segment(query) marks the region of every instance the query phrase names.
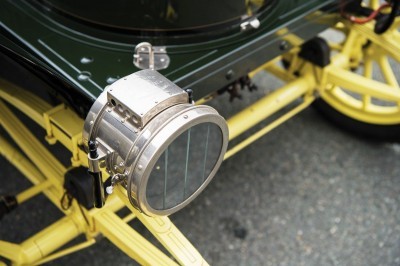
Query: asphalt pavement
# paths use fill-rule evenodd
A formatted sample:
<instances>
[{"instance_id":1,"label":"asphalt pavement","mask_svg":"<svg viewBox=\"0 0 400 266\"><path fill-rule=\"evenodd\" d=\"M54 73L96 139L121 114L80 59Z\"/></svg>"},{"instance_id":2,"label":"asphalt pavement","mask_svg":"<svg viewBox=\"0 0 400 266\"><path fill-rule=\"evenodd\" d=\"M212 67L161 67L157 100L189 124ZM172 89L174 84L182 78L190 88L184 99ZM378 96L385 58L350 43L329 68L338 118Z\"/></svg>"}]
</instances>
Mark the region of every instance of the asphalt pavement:
<instances>
[{"instance_id":1,"label":"asphalt pavement","mask_svg":"<svg viewBox=\"0 0 400 266\"><path fill-rule=\"evenodd\" d=\"M217 175L208 187L196 200L183 210L170 217L177 226L198 249L211 265L352 265L358 266L379 265L400 265L400 145L391 143L377 143L361 139L340 130L325 120L313 109L309 108L242 151L223 163ZM24 204L0 221L0 239L18 242L52 222L60 214L42 195ZM99 243L86 250L67 256L48 265L130 265L134 263L106 239L102 239ZM278 85L275 80L264 74L255 77L260 90L252 93L244 92L243 99L229 103L227 94L222 96L213 104L225 115L240 109ZM0 159L0 193L16 192L29 185L13 167L8 165L4 159ZM142 226L134 224L145 236L149 236Z\"/></svg>"}]
</instances>

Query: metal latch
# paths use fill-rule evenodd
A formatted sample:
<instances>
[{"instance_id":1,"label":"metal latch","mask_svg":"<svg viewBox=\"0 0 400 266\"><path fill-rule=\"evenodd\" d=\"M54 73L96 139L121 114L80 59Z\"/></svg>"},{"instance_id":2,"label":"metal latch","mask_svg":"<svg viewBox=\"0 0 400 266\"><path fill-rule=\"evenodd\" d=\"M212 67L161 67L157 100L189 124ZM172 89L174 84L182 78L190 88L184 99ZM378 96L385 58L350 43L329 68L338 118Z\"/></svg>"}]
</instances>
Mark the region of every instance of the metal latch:
<instances>
[{"instance_id":1,"label":"metal latch","mask_svg":"<svg viewBox=\"0 0 400 266\"><path fill-rule=\"evenodd\" d=\"M259 28L261 23L260 22L257 17L253 17L247 20L242 23L241 22L240 28L241 26L241 31L246 31L252 29L257 29Z\"/></svg>"},{"instance_id":2,"label":"metal latch","mask_svg":"<svg viewBox=\"0 0 400 266\"><path fill-rule=\"evenodd\" d=\"M166 47L162 46L152 46L150 43L144 42L138 44L135 48L135 52L133 58L133 62L135 66L141 69L145 69L158 70L166 69L169 65L170 59L166 51Z\"/></svg>"}]
</instances>

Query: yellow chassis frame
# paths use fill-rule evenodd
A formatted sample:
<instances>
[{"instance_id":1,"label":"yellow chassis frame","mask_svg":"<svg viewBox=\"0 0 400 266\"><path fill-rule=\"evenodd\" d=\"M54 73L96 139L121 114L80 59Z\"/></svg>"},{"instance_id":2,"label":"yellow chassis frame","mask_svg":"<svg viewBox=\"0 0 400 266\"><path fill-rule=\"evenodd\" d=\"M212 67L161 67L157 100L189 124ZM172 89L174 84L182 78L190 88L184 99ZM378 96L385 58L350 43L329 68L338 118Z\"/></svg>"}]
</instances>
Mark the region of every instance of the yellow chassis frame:
<instances>
[{"instance_id":1,"label":"yellow chassis frame","mask_svg":"<svg viewBox=\"0 0 400 266\"><path fill-rule=\"evenodd\" d=\"M129 256L144 265L208 265L199 253L167 217L158 217L152 218L142 214L132 207L127 198L126 191L119 187L109 197L104 208L87 210L81 207L75 200L69 210L63 210L60 205L60 200L64 194L63 183L64 174L67 170L24 125L10 109L10 104L29 117L46 130L46 139L51 145L58 141L72 153L71 160L71 167L83 166L87 167L87 155L81 148L81 131L84 123L75 113L63 105L53 107L37 97L4 81L0 81L0 124L9 134L25 155L16 150L5 138L0 137L0 153L26 177L32 182L33 186L17 195L19 205L41 192L66 215L34 236L18 244L0 240L0 256L9 260L15 265L38 265L58 258L90 246L96 242L96 236L103 235ZM360 51L355 48L359 37L363 36L381 47L385 47L395 59L400 59L400 49L390 36L377 37L371 30L371 25L346 25L348 29L348 37L339 54L332 58L332 63L325 68L321 68L294 57L288 71L279 67L275 64L283 58L279 57L249 74L252 76L260 70L265 70L284 80L287 84L264 97L228 120L231 141L257 124L286 107L300 101L293 109L230 149L226 154L225 159L230 157L309 106L319 95L324 96L332 86L342 86L352 91L381 99L386 99L400 103L400 92L397 84L384 84L355 74L348 70L352 65L352 58ZM173 257L166 255L126 223L138 218ZM65 244L81 234L86 235L86 242L60 250ZM122 219L115 213L123 207L128 207L132 213ZM286 35L287 41L299 41L296 36ZM296 76L292 74L301 64L300 75ZM330 103L335 106L340 110L340 103ZM296 54L298 47L290 53Z\"/></svg>"}]
</instances>

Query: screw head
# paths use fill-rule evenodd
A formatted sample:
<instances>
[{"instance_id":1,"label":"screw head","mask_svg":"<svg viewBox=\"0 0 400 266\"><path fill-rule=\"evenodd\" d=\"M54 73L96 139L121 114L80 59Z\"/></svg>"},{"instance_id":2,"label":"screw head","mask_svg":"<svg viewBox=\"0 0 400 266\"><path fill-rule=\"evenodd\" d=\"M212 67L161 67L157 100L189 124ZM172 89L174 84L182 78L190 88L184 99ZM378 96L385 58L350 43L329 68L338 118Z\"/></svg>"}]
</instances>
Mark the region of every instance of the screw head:
<instances>
[{"instance_id":1,"label":"screw head","mask_svg":"<svg viewBox=\"0 0 400 266\"><path fill-rule=\"evenodd\" d=\"M289 48L289 43L286 41L281 41L281 43L279 45L279 49L282 51L288 50Z\"/></svg>"},{"instance_id":2,"label":"screw head","mask_svg":"<svg viewBox=\"0 0 400 266\"><path fill-rule=\"evenodd\" d=\"M234 71L233 70L229 70L226 74L226 76L225 76L227 80L231 80L232 79L234 75Z\"/></svg>"}]
</instances>

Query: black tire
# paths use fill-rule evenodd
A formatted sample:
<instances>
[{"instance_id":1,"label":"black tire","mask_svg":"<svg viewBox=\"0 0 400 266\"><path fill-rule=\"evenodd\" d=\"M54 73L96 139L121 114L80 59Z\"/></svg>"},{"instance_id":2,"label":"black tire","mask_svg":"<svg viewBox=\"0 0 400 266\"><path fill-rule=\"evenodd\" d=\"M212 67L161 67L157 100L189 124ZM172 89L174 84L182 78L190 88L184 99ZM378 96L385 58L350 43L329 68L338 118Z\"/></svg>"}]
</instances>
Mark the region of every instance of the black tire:
<instances>
[{"instance_id":1,"label":"black tire","mask_svg":"<svg viewBox=\"0 0 400 266\"><path fill-rule=\"evenodd\" d=\"M341 113L332 107L322 99L317 99L313 104L313 106L321 115L334 124L343 129L351 133L356 135L370 140L390 142L400 142L400 124L392 125L381 125L371 124L359 121L351 118Z\"/></svg>"}]
</instances>

